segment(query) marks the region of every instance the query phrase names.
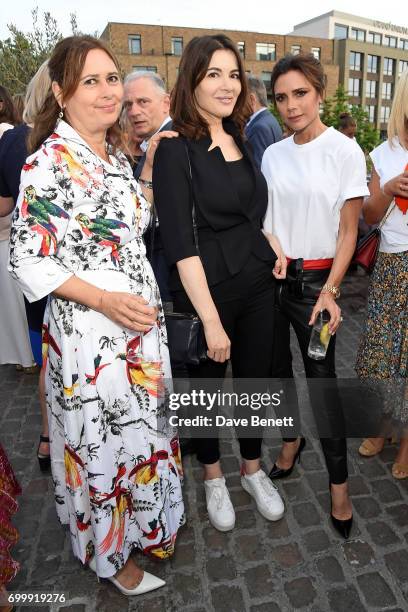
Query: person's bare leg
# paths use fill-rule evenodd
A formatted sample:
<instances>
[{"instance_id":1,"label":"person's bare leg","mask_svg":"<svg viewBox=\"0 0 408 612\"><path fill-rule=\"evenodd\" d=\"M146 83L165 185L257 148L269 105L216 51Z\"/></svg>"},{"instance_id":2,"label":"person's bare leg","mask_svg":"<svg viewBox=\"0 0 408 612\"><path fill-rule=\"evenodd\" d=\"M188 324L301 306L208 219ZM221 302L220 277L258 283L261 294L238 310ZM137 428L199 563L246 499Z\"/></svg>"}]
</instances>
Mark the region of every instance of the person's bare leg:
<instances>
[{"instance_id":1,"label":"person's bare leg","mask_svg":"<svg viewBox=\"0 0 408 612\"><path fill-rule=\"evenodd\" d=\"M301 442L301 438L296 438L298 439L292 442L283 441L283 443L279 454L275 462L276 466L282 469L290 469L293 464L295 456L299 448Z\"/></svg>"},{"instance_id":2,"label":"person's bare leg","mask_svg":"<svg viewBox=\"0 0 408 612\"><path fill-rule=\"evenodd\" d=\"M212 464L204 464L204 480L210 480L218 478L221 478L223 475L220 462L218 461Z\"/></svg>"},{"instance_id":3,"label":"person's bare leg","mask_svg":"<svg viewBox=\"0 0 408 612\"><path fill-rule=\"evenodd\" d=\"M47 409L46 405L45 382L45 368L43 367L40 372L38 389L40 406L41 411L42 425L42 435L49 437L49 431ZM41 442L39 448L39 453L42 455L49 455L50 451L50 447L49 443Z\"/></svg>"},{"instance_id":4,"label":"person's bare leg","mask_svg":"<svg viewBox=\"0 0 408 612\"><path fill-rule=\"evenodd\" d=\"M250 475L256 473L260 468L260 459L248 460L244 459L243 462L244 464L245 474Z\"/></svg>"},{"instance_id":5,"label":"person's bare leg","mask_svg":"<svg viewBox=\"0 0 408 612\"><path fill-rule=\"evenodd\" d=\"M400 463L400 464L408 466L408 436L400 439L399 449L395 459L395 463ZM402 470L394 468L396 475L402 476L406 474L408 470Z\"/></svg>"},{"instance_id":6,"label":"person's bare leg","mask_svg":"<svg viewBox=\"0 0 408 612\"><path fill-rule=\"evenodd\" d=\"M351 501L349 497L348 490L348 485L347 481L341 484L331 484L330 488L332 503L332 515L336 518L340 520L346 520L352 517L352 506Z\"/></svg>"},{"instance_id":7,"label":"person's bare leg","mask_svg":"<svg viewBox=\"0 0 408 612\"><path fill-rule=\"evenodd\" d=\"M127 561L123 567L115 574L115 578L119 581L122 586L128 589L134 589L139 585L143 578L144 570L139 567L135 562L132 557L129 557Z\"/></svg>"}]
</instances>

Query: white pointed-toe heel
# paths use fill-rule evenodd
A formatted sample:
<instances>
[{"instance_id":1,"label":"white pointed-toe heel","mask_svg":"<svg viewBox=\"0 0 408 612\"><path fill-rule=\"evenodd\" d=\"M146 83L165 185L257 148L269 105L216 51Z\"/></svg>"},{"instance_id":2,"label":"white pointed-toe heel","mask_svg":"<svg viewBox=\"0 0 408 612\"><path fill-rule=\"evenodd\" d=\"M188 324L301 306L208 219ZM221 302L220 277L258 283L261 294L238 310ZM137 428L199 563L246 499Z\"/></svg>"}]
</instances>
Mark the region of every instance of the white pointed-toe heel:
<instances>
[{"instance_id":1,"label":"white pointed-toe heel","mask_svg":"<svg viewBox=\"0 0 408 612\"><path fill-rule=\"evenodd\" d=\"M145 571L144 571L142 580L136 587L132 589L128 589L123 586L114 576L105 578L114 584L118 589L122 593L129 596L136 595L140 595L157 589L163 587L166 583L161 579ZM96 564L95 557L92 557L88 563L89 568L96 573ZM97 575L98 580L99 582L99 578Z\"/></svg>"},{"instance_id":2,"label":"white pointed-toe heel","mask_svg":"<svg viewBox=\"0 0 408 612\"><path fill-rule=\"evenodd\" d=\"M136 587L132 589L128 589L123 586L115 577L108 577L107 579L113 583L117 587L119 591L128 596L139 595L155 590L162 587L166 584L163 580L145 571L144 571L142 580Z\"/></svg>"}]
</instances>

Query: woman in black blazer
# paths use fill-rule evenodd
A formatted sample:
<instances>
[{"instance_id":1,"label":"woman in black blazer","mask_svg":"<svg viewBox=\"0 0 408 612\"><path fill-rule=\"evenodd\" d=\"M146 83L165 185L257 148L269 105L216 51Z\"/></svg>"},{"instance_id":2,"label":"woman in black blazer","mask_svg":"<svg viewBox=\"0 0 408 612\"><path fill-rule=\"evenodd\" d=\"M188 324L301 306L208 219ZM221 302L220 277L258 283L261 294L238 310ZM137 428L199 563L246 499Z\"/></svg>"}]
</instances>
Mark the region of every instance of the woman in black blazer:
<instances>
[{"instance_id":1,"label":"woman in black blazer","mask_svg":"<svg viewBox=\"0 0 408 612\"><path fill-rule=\"evenodd\" d=\"M224 35L195 37L187 46L181 59L178 79L172 97L171 110L173 128L181 137L162 141L156 154L153 172L154 197L160 223L161 237L168 262L171 266L170 283L175 310L181 312L196 312L203 322L209 360L198 366L189 367L189 377L219 379L225 376L227 362L230 358L234 378L268 378L270 373L273 336L274 277L285 278L286 262L277 239L262 232L261 225L267 206L267 188L265 180L257 169L242 137L243 129L250 112L248 108L246 77L239 52L233 42ZM204 481L209 518L214 527L225 532L235 526L235 515L221 470L218 438L195 439L198 460L204 464ZM244 489L254 498L259 512L269 520L278 520L283 515L284 505L276 488L260 468L261 438L239 438L243 465L241 482ZM195 244L192 219L192 204L194 200L199 252Z\"/></svg>"}]
</instances>

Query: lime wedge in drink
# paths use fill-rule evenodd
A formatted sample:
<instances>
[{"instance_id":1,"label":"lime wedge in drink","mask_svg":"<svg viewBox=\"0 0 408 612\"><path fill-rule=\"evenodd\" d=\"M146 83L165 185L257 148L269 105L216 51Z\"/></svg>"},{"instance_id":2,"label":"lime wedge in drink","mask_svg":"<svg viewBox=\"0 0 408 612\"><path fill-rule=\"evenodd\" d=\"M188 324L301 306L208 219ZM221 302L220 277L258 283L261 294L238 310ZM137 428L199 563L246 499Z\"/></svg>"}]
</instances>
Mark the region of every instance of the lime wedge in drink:
<instances>
[{"instance_id":1,"label":"lime wedge in drink","mask_svg":"<svg viewBox=\"0 0 408 612\"><path fill-rule=\"evenodd\" d=\"M328 323L325 323L322 328L320 332L320 341L322 345L326 348L327 348L330 338L330 334L329 330Z\"/></svg>"}]
</instances>

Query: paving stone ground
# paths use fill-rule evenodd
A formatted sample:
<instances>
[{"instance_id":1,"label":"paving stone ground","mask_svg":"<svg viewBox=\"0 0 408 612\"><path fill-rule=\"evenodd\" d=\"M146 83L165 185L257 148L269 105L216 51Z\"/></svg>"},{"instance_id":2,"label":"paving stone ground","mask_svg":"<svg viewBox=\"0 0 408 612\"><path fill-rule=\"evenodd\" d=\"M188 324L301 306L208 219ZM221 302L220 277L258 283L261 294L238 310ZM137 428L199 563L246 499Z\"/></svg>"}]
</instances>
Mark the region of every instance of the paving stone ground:
<instances>
[{"instance_id":1,"label":"paving stone ground","mask_svg":"<svg viewBox=\"0 0 408 612\"><path fill-rule=\"evenodd\" d=\"M13 591L42 591L66 594L66 603L35 608L42 611L97 612L179 612L285 612L297 610L316 612L408 611L408 480L397 483L389 474L396 448L387 444L379 456L365 460L357 455L358 439L349 442L350 481L355 521L351 538L347 543L338 537L328 523L329 501L327 477L318 440L308 440L301 462L289 478L279 484L287 509L283 520L270 524L255 512L253 502L240 486L237 443L228 439L222 443L227 479L237 518L235 531L224 534L212 529L207 518L200 468L195 459L188 456L184 462L186 475L184 489L188 523L180 532L175 556L169 563L156 563L137 554L139 564L166 580L166 587L143 597L125 598L106 580L98 584L93 573L85 568L72 556L68 531L60 526L56 518L51 477L41 475L35 456L40 427L35 378L17 373L12 366L0 367L0 436L24 489L15 521L21 535L13 555L21 562L21 571L11 585ZM337 361L339 377L352 377L358 337L363 319L367 278L354 274L346 279L341 304L346 318L338 336ZM278 451L279 440L267 440L264 446L264 465L270 467ZM295 350L297 374L302 375L299 353ZM20 612L27 612L33 608L20 606Z\"/></svg>"}]
</instances>

